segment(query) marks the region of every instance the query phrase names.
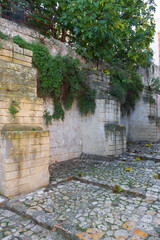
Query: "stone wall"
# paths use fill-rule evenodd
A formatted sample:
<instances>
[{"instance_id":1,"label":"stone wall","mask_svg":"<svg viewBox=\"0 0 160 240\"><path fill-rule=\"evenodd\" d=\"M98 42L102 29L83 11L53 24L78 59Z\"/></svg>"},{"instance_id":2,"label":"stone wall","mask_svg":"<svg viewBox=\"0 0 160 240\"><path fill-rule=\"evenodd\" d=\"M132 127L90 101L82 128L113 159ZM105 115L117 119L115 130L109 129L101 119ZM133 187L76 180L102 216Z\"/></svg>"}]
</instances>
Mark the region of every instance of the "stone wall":
<instances>
[{"instance_id":1,"label":"stone wall","mask_svg":"<svg viewBox=\"0 0 160 240\"><path fill-rule=\"evenodd\" d=\"M62 161L69 159L80 157L81 153L93 155L97 155L105 157L118 155L126 151L126 131L124 126L120 126L120 116L121 118L120 104L114 98L110 96L108 92L109 88L109 76L94 70L92 70L88 73L88 77L87 79L89 84L96 89L97 94L96 97L96 109L94 114L89 114L86 116L81 116L79 112L75 102L71 110L66 112L64 121L59 120L57 121L53 121L51 125L47 128L50 133L50 163ZM53 111L53 104L52 100L47 99L44 104L44 110L48 110L52 115Z\"/></svg>"},{"instance_id":2,"label":"stone wall","mask_svg":"<svg viewBox=\"0 0 160 240\"><path fill-rule=\"evenodd\" d=\"M32 191L40 187L46 186L49 181L49 173L48 169L49 161L49 131L43 131L43 100L37 97L37 73L36 69L32 68L32 52L18 47L17 45L10 42L3 41L3 48L0 52L0 129L0 193L8 197L23 193ZM9 110L13 102L19 104L18 112L13 116ZM22 60L16 56L18 55L22 56ZM27 60L30 58L29 63L23 60ZM20 59L15 60L15 56Z\"/></svg>"},{"instance_id":3,"label":"stone wall","mask_svg":"<svg viewBox=\"0 0 160 240\"><path fill-rule=\"evenodd\" d=\"M96 109L94 115L81 116L78 110L75 102L71 110L66 112L64 121L59 120L57 121L53 121L52 124L45 130L49 130L50 134L50 163L52 163L80 157L81 153L93 155L97 155L106 157L109 156L113 156L121 154L126 151L126 131L124 126L120 126L120 104L116 100L112 99L96 99ZM47 109L53 114L53 104L51 100L47 100L44 105L44 110Z\"/></svg>"},{"instance_id":4,"label":"stone wall","mask_svg":"<svg viewBox=\"0 0 160 240\"><path fill-rule=\"evenodd\" d=\"M109 97L105 99L98 99L96 102L97 107L94 115L89 117L84 117L82 120L81 130L83 146L82 145L82 150L84 153L103 156L113 156L121 154L126 151L126 132L125 127L120 126L120 104L115 100L110 97Z\"/></svg>"},{"instance_id":5,"label":"stone wall","mask_svg":"<svg viewBox=\"0 0 160 240\"><path fill-rule=\"evenodd\" d=\"M16 97L13 95L2 95L0 92L0 130L5 130L6 128L6 124L8 130L21 129L23 125L23 129L27 129L29 125L31 130L31 128L43 128L43 100L38 98L26 97ZM18 113L16 114L16 118L13 118L9 111L10 105L11 107L12 100L19 104L20 109Z\"/></svg>"},{"instance_id":6,"label":"stone wall","mask_svg":"<svg viewBox=\"0 0 160 240\"><path fill-rule=\"evenodd\" d=\"M0 134L0 144L1 148L0 155L0 193L8 197L32 191L41 187L48 185L49 179L48 169L49 151L49 131L27 131L21 130L23 131L2 131Z\"/></svg>"},{"instance_id":7,"label":"stone wall","mask_svg":"<svg viewBox=\"0 0 160 240\"><path fill-rule=\"evenodd\" d=\"M82 152L89 154L93 154L105 156L110 155L116 155L125 151L126 147L126 142L125 131L116 127L120 125L120 107L116 100L108 95L109 83L109 76L97 71L91 71L88 75L88 83L97 90L97 99L96 101L97 105L95 114L84 117L80 116L79 112L75 103L72 109L66 113L64 122L60 120L51 122L53 123L48 128L44 125L45 129L50 131L50 163L57 161L62 161L78 157L80 156ZM10 34L11 37L18 35L22 36L26 41L30 42L40 40L47 46L51 54L56 55L59 51L61 55L66 55L67 53L71 53L73 57L77 57L76 53L71 48L60 42L54 39L48 39L37 32L33 30L9 21L5 19L0 18L0 29L3 33ZM24 94L28 93L27 97L32 97L29 86L32 86L32 79L37 75L33 68L30 68L29 74L31 73L29 80L24 81L27 88ZM52 100L46 100L43 105L43 110L47 109L53 114L53 105ZM34 120L31 124L37 127L38 114L40 114L39 120L42 112L35 112ZM112 128L106 128L107 124L113 124ZM16 89L12 89L12 93L16 93ZM85 62L85 60L79 57L81 61ZM21 111L17 115L17 120L18 122L18 117ZM41 122L39 122L39 126L42 127ZM22 66L17 64L20 68ZM25 66L23 71L25 72ZM31 113L27 113L31 116ZM21 62L20 64L25 65ZM30 120L34 118L31 117ZM18 74L18 69L17 73L14 74ZM18 86L22 88L22 86Z\"/></svg>"},{"instance_id":8,"label":"stone wall","mask_svg":"<svg viewBox=\"0 0 160 240\"><path fill-rule=\"evenodd\" d=\"M130 116L124 116L121 121L121 123L125 125L127 130L127 134L128 140L141 142L142 141L147 141L156 142L160 140L160 95L154 94L153 93L154 100L155 98L155 103L151 103L149 99L150 97L148 89L148 82L153 76L156 77L160 77L159 68L160 67L154 66L154 74L152 70L152 65L149 69L139 69L139 73L143 76L144 89L140 96L140 97L135 106L135 109L131 112Z\"/></svg>"},{"instance_id":9,"label":"stone wall","mask_svg":"<svg viewBox=\"0 0 160 240\"><path fill-rule=\"evenodd\" d=\"M52 163L80 157L82 150L81 130L80 128L82 119L76 106L76 102L75 101L74 105L71 110L70 110L65 113L65 117L64 121L60 120L56 121L52 121L52 124L47 128L44 122L45 129L50 131L50 163ZM51 99L47 99L44 103L44 110L47 109L52 115L53 111L53 102Z\"/></svg>"},{"instance_id":10,"label":"stone wall","mask_svg":"<svg viewBox=\"0 0 160 240\"><path fill-rule=\"evenodd\" d=\"M12 38L15 36L19 35L20 36L28 42L34 42L41 41L47 46L49 50L52 55L55 55L59 53L62 55L65 55L69 53L74 57L79 57L84 63L85 61L85 60L76 54L75 51L72 50L72 48L57 40L53 38L48 39L46 36L45 38L43 34L42 36L39 32L25 26L21 25L18 24L12 21L10 21L0 17L0 29L3 33L8 35Z\"/></svg>"},{"instance_id":11,"label":"stone wall","mask_svg":"<svg viewBox=\"0 0 160 240\"><path fill-rule=\"evenodd\" d=\"M2 60L6 60L6 61L15 63L27 66L32 67L32 55L33 55L32 51L25 49L21 48L17 45L10 42L6 41L0 39L0 43L2 44L2 49L0 49L0 59Z\"/></svg>"}]
</instances>

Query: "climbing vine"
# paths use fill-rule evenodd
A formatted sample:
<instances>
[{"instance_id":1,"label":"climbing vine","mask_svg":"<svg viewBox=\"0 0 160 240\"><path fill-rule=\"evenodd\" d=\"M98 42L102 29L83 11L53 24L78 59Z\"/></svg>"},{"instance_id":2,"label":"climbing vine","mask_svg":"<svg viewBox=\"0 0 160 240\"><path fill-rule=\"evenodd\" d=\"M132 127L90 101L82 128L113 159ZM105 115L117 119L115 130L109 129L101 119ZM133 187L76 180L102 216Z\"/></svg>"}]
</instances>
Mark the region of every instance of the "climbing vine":
<instances>
[{"instance_id":1,"label":"climbing vine","mask_svg":"<svg viewBox=\"0 0 160 240\"><path fill-rule=\"evenodd\" d=\"M111 85L110 94L118 99L121 104L122 113L125 114L127 113L128 114L130 113L131 109L134 109L136 102L136 101L139 97L139 96L143 89L143 85L141 76L138 74L136 70L129 71L125 71L120 69L111 69Z\"/></svg>"},{"instance_id":2,"label":"climbing vine","mask_svg":"<svg viewBox=\"0 0 160 240\"><path fill-rule=\"evenodd\" d=\"M69 55L63 57L59 54L55 56L50 55L49 50L43 44L39 43L28 43L18 35L13 38L14 43L18 44L20 47L32 50L33 52L33 62L34 66L38 69L39 73L38 88L39 95L42 97L51 97L53 100L54 108L54 112L52 115L47 111L44 112L44 117L46 120L46 124L50 123L52 119L64 119L65 114L65 110L71 109L74 99L78 99L78 107L82 115L87 115L89 112L94 113L95 107L95 91L88 86L85 81L85 69L80 69L80 64L79 59L74 59Z\"/></svg>"},{"instance_id":3,"label":"climbing vine","mask_svg":"<svg viewBox=\"0 0 160 240\"><path fill-rule=\"evenodd\" d=\"M160 94L160 79L159 77L155 77L155 68L153 64L150 69L150 74L149 75L149 71L148 71L149 69L147 69L146 70L147 74L146 81L146 85L148 92L148 99L150 103L151 104L155 104L155 102L156 102L154 97L152 96L155 94Z\"/></svg>"}]
</instances>

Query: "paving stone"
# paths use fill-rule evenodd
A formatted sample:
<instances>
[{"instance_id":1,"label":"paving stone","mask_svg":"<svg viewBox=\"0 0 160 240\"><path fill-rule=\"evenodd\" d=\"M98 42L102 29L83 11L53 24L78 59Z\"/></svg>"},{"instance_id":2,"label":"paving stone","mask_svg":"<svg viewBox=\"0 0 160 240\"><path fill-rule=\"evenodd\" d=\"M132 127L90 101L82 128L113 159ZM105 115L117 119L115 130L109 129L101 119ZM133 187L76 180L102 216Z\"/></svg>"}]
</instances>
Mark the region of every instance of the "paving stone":
<instances>
[{"instance_id":1,"label":"paving stone","mask_svg":"<svg viewBox=\"0 0 160 240\"><path fill-rule=\"evenodd\" d=\"M160 181L152 176L160 171L160 162L157 156L160 156L160 144L153 144L152 152L157 151L151 155L151 147L146 147L145 144L130 144L126 154L117 158L111 160L89 159L77 159L61 163L53 164L50 168L51 181L49 186L32 193L11 199L5 204L8 208L13 209L26 216L26 220L11 211L1 209L0 216L0 239L11 237L16 240L16 238L20 239L33 240L46 238L47 239L60 240L71 239L76 236L80 239L91 240L96 240L100 239L107 240L140 240L144 239L149 240L156 240L160 239ZM116 184L122 188L122 192L117 194L112 191ZM55 231L63 232L63 236L51 231L47 230L46 227ZM133 169L133 171L126 171L127 167ZM79 173L83 173L83 177L79 177ZM32 220L28 220L29 215Z\"/></svg>"},{"instance_id":2,"label":"paving stone","mask_svg":"<svg viewBox=\"0 0 160 240\"><path fill-rule=\"evenodd\" d=\"M134 229L136 230L133 232L135 235L139 235L140 237L145 238L148 236L148 233L142 231L138 229Z\"/></svg>"},{"instance_id":3,"label":"paving stone","mask_svg":"<svg viewBox=\"0 0 160 240\"><path fill-rule=\"evenodd\" d=\"M94 239L95 240L99 240L104 234L105 233L98 229L89 229L84 233L77 233L76 236L77 236L82 240L90 240Z\"/></svg>"},{"instance_id":4,"label":"paving stone","mask_svg":"<svg viewBox=\"0 0 160 240\"><path fill-rule=\"evenodd\" d=\"M61 240L65 240L67 239L57 233L55 233L44 228L35 224L35 223L30 220L26 220L25 218L18 215L13 212L7 210L1 209L0 210L0 214L1 218L3 216L4 218L0 220L0 239L7 240L17 240L15 239L22 240L35 240L46 239ZM27 226L26 223L29 223Z\"/></svg>"},{"instance_id":5,"label":"paving stone","mask_svg":"<svg viewBox=\"0 0 160 240\"><path fill-rule=\"evenodd\" d=\"M133 230L136 224L136 222L127 221L123 226L123 228L124 228L131 231L132 230Z\"/></svg>"}]
</instances>

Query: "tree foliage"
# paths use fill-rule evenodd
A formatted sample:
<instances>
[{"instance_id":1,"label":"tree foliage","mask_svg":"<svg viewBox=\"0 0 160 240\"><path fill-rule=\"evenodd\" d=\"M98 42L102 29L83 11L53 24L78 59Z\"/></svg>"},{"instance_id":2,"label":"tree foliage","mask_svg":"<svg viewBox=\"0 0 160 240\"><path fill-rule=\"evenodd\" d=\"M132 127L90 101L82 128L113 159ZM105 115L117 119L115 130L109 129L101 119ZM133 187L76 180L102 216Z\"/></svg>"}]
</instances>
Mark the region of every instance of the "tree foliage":
<instances>
[{"instance_id":1,"label":"tree foliage","mask_svg":"<svg viewBox=\"0 0 160 240\"><path fill-rule=\"evenodd\" d=\"M19 6L25 5L36 11L41 13L54 20L59 22L67 29L68 33L75 37L73 40L79 52L83 53L86 56L93 60L101 59L113 65L118 65L123 68L130 69L134 68L135 65L146 65L150 61L152 54L150 48L150 44L153 38L154 32L153 14L155 10L154 0L78 0L33 0L22 0L19 4ZM6 4L12 4L13 0L0 0L2 2Z\"/></svg>"},{"instance_id":2,"label":"tree foliage","mask_svg":"<svg viewBox=\"0 0 160 240\"><path fill-rule=\"evenodd\" d=\"M116 68L115 70L114 67L111 71L111 79L112 83L111 85L111 89L110 93L118 99L121 104L122 114L129 114L131 109L133 109L135 105L136 101L139 96L139 95L143 88L143 85L141 77L137 72L138 71L130 71L126 72Z\"/></svg>"},{"instance_id":3,"label":"tree foliage","mask_svg":"<svg viewBox=\"0 0 160 240\"><path fill-rule=\"evenodd\" d=\"M108 63L110 68L112 84L111 93L115 96L119 96L123 105L128 109L128 106L134 107L135 102L142 88L142 82L140 78L137 74L137 66L147 67L150 65L152 57L152 51L150 48L150 44L153 39L155 27L154 18L155 5L154 0L74 0L27 0L22 0L20 3L27 4L37 11L56 21L61 23L60 28L65 28L68 34L74 38L69 38L68 41L73 44L78 53L86 57L87 59L97 61L102 60ZM0 0L6 4L7 2L12 3L12 0Z\"/></svg>"}]
</instances>

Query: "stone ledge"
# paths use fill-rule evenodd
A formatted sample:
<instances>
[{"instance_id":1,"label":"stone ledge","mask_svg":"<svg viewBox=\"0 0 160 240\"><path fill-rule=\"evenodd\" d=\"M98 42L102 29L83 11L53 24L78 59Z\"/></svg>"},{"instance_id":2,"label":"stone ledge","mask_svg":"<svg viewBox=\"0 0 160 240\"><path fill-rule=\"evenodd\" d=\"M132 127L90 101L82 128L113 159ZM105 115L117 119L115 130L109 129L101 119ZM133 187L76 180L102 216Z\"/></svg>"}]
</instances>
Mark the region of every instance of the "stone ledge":
<instances>
[{"instance_id":1,"label":"stone ledge","mask_svg":"<svg viewBox=\"0 0 160 240\"><path fill-rule=\"evenodd\" d=\"M32 67L32 60L33 52L29 50L26 51L25 49L21 48L16 44L15 44L12 42L5 40L0 39L0 43L2 43L2 49L0 51L0 59L6 61L11 62L22 65L30 67Z\"/></svg>"}]
</instances>

